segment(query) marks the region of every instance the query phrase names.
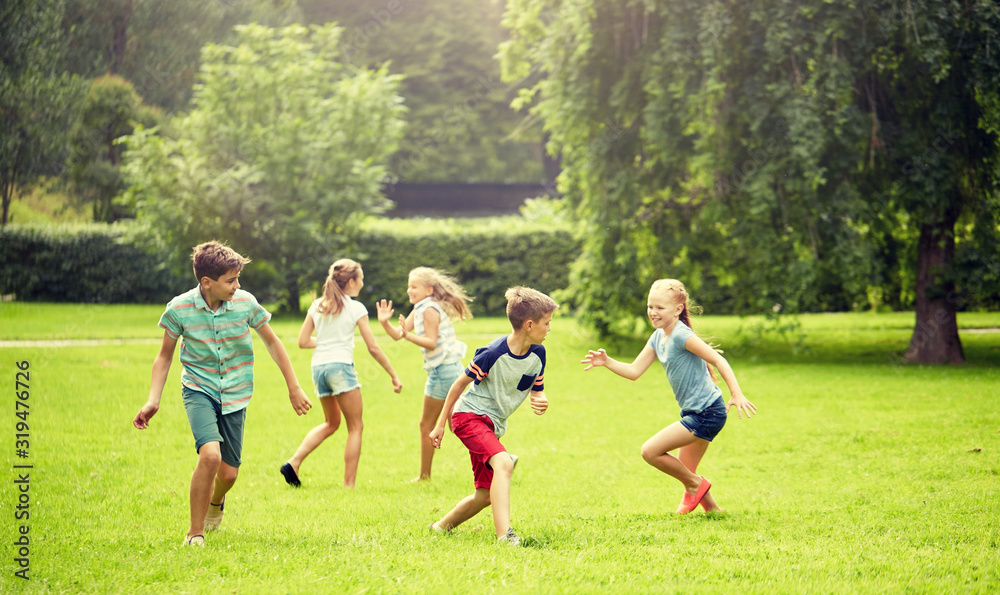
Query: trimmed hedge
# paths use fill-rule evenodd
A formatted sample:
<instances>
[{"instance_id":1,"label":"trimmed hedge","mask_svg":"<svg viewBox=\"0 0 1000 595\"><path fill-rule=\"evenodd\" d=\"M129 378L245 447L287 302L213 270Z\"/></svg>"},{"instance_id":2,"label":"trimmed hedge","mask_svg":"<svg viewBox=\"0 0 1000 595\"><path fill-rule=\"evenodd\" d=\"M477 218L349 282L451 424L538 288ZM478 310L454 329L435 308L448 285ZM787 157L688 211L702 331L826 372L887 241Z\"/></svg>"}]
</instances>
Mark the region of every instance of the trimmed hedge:
<instances>
[{"instance_id":1,"label":"trimmed hedge","mask_svg":"<svg viewBox=\"0 0 1000 595\"><path fill-rule=\"evenodd\" d=\"M0 229L0 295L14 294L17 300L88 303L164 303L176 293L171 290L180 283L170 271L170 253L149 243L147 229L133 222L115 224L9 225Z\"/></svg>"},{"instance_id":2,"label":"trimmed hedge","mask_svg":"<svg viewBox=\"0 0 1000 595\"><path fill-rule=\"evenodd\" d=\"M548 294L568 286L569 267L580 251L569 226L533 222L514 216L497 218L465 220L413 219L383 219L370 221L362 232L357 256L351 256L361 263L365 272L365 286L359 298L374 313L375 303L382 298L391 299L398 315L411 309L406 292L409 271L418 266L428 266L449 272L460 282L468 294L476 299L469 307L476 316L504 316L506 307L505 290L513 285L526 285Z\"/></svg>"},{"instance_id":3,"label":"trimmed hedge","mask_svg":"<svg viewBox=\"0 0 1000 595\"><path fill-rule=\"evenodd\" d=\"M520 217L460 220L418 219L376 219L368 222L360 232L357 249L330 255L330 262L345 256L361 262L365 272L365 286L359 298L375 315L375 303L382 298L393 300L397 313L408 313L411 307L405 292L409 270L420 265L449 271L475 299L470 308L476 316L503 316L505 311L504 291L512 285L526 285L549 294L568 285L569 266L580 250L569 226L526 221ZM112 224L42 225L10 225L0 230L0 294L14 294L18 300L93 303L162 303L194 285L188 266L181 262L189 257L189 247L181 253L155 243L147 227L133 221ZM257 254L241 279L243 287L265 302L283 293L281 277ZM326 274L325 268L303 284L303 291L319 291Z\"/></svg>"}]
</instances>

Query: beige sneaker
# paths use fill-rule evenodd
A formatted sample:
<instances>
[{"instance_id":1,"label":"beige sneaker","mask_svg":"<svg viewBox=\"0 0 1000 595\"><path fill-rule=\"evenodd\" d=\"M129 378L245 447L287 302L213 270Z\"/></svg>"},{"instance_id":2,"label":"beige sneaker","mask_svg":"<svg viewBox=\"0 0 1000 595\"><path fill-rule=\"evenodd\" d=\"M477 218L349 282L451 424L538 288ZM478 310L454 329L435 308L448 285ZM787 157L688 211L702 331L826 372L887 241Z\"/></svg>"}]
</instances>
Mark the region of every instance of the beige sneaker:
<instances>
[{"instance_id":1,"label":"beige sneaker","mask_svg":"<svg viewBox=\"0 0 1000 595\"><path fill-rule=\"evenodd\" d=\"M205 529L208 531L214 531L220 526L224 513L224 509L225 497L222 503L218 504L214 504L210 503L210 507L206 514L205 521Z\"/></svg>"},{"instance_id":2,"label":"beige sneaker","mask_svg":"<svg viewBox=\"0 0 1000 595\"><path fill-rule=\"evenodd\" d=\"M509 528L506 534L498 538L498 543L504 543L510 546L515 547L520 547L520 539L518 535L514 532L513 528Z\"/></svg>"},{"instance_id":3,"label":"beige sneaker","mask_svg":"<svg viewBox=\"0 0 1000 595\"><path fill-rule=\"evenodd\" d=\"M205 547L205 539L203 535L194 535L192 536L186 536L183 543L184 546L190 546Z\"/></svg>"}]
</instances>

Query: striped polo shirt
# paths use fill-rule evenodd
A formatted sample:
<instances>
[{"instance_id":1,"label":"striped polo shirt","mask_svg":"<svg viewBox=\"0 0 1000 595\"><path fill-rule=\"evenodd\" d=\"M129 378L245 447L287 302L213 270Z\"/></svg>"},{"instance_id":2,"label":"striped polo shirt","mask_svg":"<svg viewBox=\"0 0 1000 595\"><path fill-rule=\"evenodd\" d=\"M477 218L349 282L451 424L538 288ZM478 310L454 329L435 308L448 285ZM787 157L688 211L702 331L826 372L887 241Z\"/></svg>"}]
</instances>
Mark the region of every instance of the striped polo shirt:
<instances>
[{"instance_id":1,"label":"striped polo shirt","mask_svg":"<svg viewBox=\"0 0 1000 595\"><path fill-rule=\"evenodd\" d=\"M183 338L181 342L180 358L183 368L181 379L183 386L202 392L216 400L221 406L223 415L246 408L253 393L253 348L250 328L258 329L268 322L271 316L248 291L237 290L231 301L224 301L216 311L212 311L202 296L198 286L191 290L172 299L168 304L158 324L173 339Z\"/></svg>"},{"instance_id":2,"label":"striped polo shirt","mask_svg":"<svg viewBox=\"0 0 1000 595\"><path fill-rule=\"evenodd\" d=\"M461 361L467 350L467 345L457 340L455 330L449 316L443 307L430 296L416 303L413 312L414 333L420 337L426 336L426 331L424 325L424 316L428 308L437 310L440 316L437 341L434 349L420 348L424 359L423 369L429 371L443 364L449 364Z\"/></svg>"}]
</instances>

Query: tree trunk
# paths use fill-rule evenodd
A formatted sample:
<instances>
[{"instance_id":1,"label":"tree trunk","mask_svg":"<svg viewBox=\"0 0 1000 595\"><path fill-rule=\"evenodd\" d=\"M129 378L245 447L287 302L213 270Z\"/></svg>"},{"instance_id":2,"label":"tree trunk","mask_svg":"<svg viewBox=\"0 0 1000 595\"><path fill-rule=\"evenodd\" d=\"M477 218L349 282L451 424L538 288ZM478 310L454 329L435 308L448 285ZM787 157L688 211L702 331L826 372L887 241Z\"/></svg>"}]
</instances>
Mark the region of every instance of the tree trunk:
<instances>
[{"instance_id":1,"label":"tree trunk","mask_svg":"<svg viewBox=\"0 0 1000 595\"><path fill-rule=\"evenodd\" d=\"M112 22L113 27L111 44L109 50L109 68L111 73L125 76L122 71L124 64L124 60L127 49L128 29L133 12L133 0L126 0L117 14L113 15Z\"/></svg>"},{"instance_id":2,"label":"tree trunk","mask_svg":"<svg viewBox=\"0 0 1000 595\"><path fill-rule=\"evenodd\" d=\"M11 200L12 188L6 184L2 184L2 220L0 220L0 225L5 226L7 225L9 216L9 209Z\"/></svg>"},{"instance_id":3,"label":"tree trunk","mask_svg":"<svg viewBox=\"0 0 1000 595\"><path fill-rule=\"evenodd\" d=\"M548 154L546 147L549 141L550 135L548 132L544 132L542 137L541 144L542 163L545 175L547 192L551 197L556 197L556 180L561 171L561 161L559 156L554 157Z\"/></svg>"},{"instance_id":4,"label":"tree trunk","mask_svg":"<svg viewBox=\"0 0 1000 595\"><path fill-rule=\"evenodd\" d=\"M916 324L905 359L916 363L939 364L947 363L956 364L964 363L964 354L958 333L955 297L955 283L952 273L955 246L954 229L958 214L958 206L950 206L939 220L923 224L919 236L916 287Z\"/></svg>"},{"instance_id":5,"label":"tree trunk","mask_svg":"<svg viewBox=\"0 0 1000 595\"><path fill-rule=\"evenodd\" d=\"M297 276L293 274L286 276L286 287L288 291L288 300L289 312L294 315L301 315L300 300L300 291L299 280Z\"/></svg>"}]
</instances>

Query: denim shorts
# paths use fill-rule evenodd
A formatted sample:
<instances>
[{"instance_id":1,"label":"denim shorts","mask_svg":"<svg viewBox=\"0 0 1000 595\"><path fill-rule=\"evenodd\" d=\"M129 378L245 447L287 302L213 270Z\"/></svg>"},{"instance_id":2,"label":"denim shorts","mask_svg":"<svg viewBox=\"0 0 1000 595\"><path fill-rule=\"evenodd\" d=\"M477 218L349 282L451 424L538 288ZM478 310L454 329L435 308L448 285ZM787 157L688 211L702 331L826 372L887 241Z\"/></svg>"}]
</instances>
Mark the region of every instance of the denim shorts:
<instances>
[{"instance_id":1,"label":"denim shorts","mask_svg":"<svg viewBox=\"0 0 1000 595\"><path fill-rule=\"evenodd\" d=\"M342 394L357 388L361 388L353 364L343 363L327 363L312 367L313 380L317 396L322 398Z\"/></svg>"},{"instance_id":2,"label":"denim shorts","mask_svg":"<svg viewBox=\"0 0 1000 595\"><path fill-rule=\"evenodd\" d=\"M424 395L432 398L441 400L445 400L452 385L464 372L464 367L461 361L457 361L449 364L442 364L428 371L427 381L424 390Z\"/></svg>"},{"instance_id":3,"label":"denim shorts","mask_svg":"<svg viewBox=\"0 0 1000 595\"><path fill-rule=\"evenodd\" d=\"M246 408L223 415L220 403L202 392L182 386L182 396L185 409L195 441L196 453L204 445L210 442L219 442L222 460L230 466L238 468L241 464L241 456L246 414Z\"/></svg>"},{"instance_id":4,"label":"denim shorts","mask_svg":"<svg viewBox=\"0 0 1000 595\"><path fill-rule=\"evenodd\" d=\"M710 442L723 428L727 419L726 405L721 396L699 413L691 410L682 410L680 423L697 437Z\"/></svg>"}]
</instances>

